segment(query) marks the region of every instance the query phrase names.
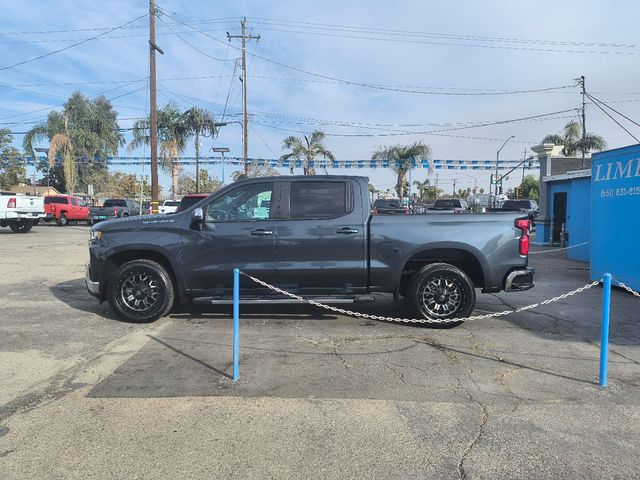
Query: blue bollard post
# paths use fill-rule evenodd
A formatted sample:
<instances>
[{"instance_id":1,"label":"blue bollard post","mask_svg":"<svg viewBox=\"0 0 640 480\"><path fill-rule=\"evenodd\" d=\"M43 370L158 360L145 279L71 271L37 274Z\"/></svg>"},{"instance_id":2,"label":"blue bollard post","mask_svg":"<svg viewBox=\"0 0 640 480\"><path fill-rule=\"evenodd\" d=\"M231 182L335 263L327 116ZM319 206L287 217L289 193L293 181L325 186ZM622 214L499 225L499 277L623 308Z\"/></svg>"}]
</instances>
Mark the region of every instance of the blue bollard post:
<instances>
[{"instance_id":1,"label":"blue bollard post","mask_svg":"<svg viewBox=\"0 0 640 480\"><path fill-rule=\"evenodd\" d=\"M239 372L239 282L240 284L239 275L240 271L236 267L233 271L234 286L233 291L233 374L232 379L235 383L240 377Z\"/></svg>"},{"instance_id":2,"label":"blue bollard post","mask_svg":"<svg viewBox=\"0 0 640 480\"><path fill-rule=\"evenodd\" d=\"M610 273L605 273L603 277L603 287L601 339L600 366L600 386L604 388L607 386L607 372L608 354L609 332L610 310L610 303L611 283L612 277Z\"/></svg>"}]
</instances>

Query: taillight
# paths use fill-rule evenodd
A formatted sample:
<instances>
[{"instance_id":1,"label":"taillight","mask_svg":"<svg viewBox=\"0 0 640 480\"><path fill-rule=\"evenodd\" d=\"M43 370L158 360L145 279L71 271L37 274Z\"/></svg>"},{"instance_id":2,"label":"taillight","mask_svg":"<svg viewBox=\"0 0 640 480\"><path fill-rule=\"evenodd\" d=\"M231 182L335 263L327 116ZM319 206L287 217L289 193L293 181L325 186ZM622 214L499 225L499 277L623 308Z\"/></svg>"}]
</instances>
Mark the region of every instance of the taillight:
<instances>
[{"instance_id":1,"label":"taillight","mask_svg":"<svg viewBox=\"0 0 640 480\"><path fill-rule=\"evenodd\" d=\"M7 208L16 208L16 198L13 197L8 199Z\"/></svg>"},{"instance_id":2,"label":"taillight","mask_svg":"<svg viewBox=\"0 0 640 480\"><path fill-rule=\"evenodd\" d=\"M409 213L409 209L408 208L404 208L404 213L407 214Z\"/></svg>"},{"instance_id":3,"label":"taillight","mask_svg":"<svg viewBox=\"0 0 640 480\"><path fill-rule=\"evenodd\" d=\"M114 207L114 215L117 216L118 214L118 208L116 207Z\"/></svg>"},{"instance_id":4,"label":"taillight","mask_svg":"<svg viewBox=\"0 0 640 480\"><path fill-rule=\"evenodd\" d=\"M519 254L522 255L528 255L529 251L529 236L526 234L520 238L519 243Z\"/></svg>"},{"instance_id":5,"label":"taillight","mask_svg":"<svg viewBox=\"0 0 640 480\"><path fill-rule=\"evenodd\" d=\"M528 255L529 251L529 247L530 243L529 238L530 223L529 219L515 219L515 227L523 232L519 240L519 255Z\"/></svg>"},{"instance_id":6,"label":"taillight","mask_svg":"<svg viewBox=\"0 0 640 480\"><path fill-rule=\"evenodd\" d=\"M520 218L515 220L515 227L521 230L526 234L528 234L530 229L530 223L529 219L524 219Z\"/></svg>"},{"instance_id":7,"label":"taillight","mask_svg":"<svg viewBox=\"0 0 640 480\"><path fill-rule=\"evenodd\" d=\"M374 214L378 214L378 209L376 208L374 208L373 211Z\"/></svg>"}]
</instances>

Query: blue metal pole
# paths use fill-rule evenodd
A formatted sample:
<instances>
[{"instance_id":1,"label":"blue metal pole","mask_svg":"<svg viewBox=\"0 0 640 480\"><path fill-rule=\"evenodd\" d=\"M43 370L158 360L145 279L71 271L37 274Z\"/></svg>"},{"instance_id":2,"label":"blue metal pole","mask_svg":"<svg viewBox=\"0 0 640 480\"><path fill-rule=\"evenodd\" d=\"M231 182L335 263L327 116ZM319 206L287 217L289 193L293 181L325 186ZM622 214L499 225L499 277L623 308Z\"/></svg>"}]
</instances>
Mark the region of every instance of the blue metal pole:
<instances>
[{"instance_id":1,"label":"blue metal pole","mask_svg":"<svg viewBox=\"0 0 640 480\"><path fill-rule=\"evenodd\" d=\"M235 383L240 377L239 372L239 282L240 284L239 275L240 271L236 267L233 271L234 286L233 291L233 375L232 379Z\"/></svg>"},{"instance_id":2,"label":"blue metal pole","mask_svg":"<svg viewBox=\"0 0 640 480\"><path fill-rule=\"evenodd\" d=\"M612 277L610 273L605 273L603 277L603 293L601 339L600 366L600 386L604 388L607 386L607 372L608 354L609 332L610 308L610 303L611 283Z\"/></svg>"}]
</instances>

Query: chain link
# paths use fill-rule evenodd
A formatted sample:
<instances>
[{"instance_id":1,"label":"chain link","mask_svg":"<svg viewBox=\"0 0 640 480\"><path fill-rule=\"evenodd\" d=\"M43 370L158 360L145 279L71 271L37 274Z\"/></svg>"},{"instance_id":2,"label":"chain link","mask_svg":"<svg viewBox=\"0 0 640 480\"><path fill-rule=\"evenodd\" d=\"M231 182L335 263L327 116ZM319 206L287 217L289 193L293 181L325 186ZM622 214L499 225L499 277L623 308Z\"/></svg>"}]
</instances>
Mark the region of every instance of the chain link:
<instances>
[{"instance_id":1,"label":"chain link","mask_svg":"<svg viewBox=\"0 0 640 480\"><path fill-rule=\"evenodd\" d=\"M628 291L630 293L639 298L640 298L640 293L634 290L626 285L622 282L617 280L615 280L616 284L621 287Z\"/></svg>"},{"instance_id":2,"label":"chain link","mask_svg":"<svg viewBox=\"0 0 640 480\"><path fill-rule=\"evenodd\" d=\"M315 300L307 299L295 294L286 291L245 273L241 271L240 273L254 282L280 294L299 301L303 302L337 313L349 316L374 320L401 323L428 324L441 324L455 322L463 322L473 320L478 320L503 316L536 308L542 305L547 305L553 303L589 289L599 284L600 280L592 282L576 289L546 300L512 310L508 310L463 318L437 319L426 318L418 319L413 319L394 317L388 317L357 312L344 309L324 304Z\"/></svg>"},{"instance_id":3,"label":"chain link","mask_svg":"<svg viewBox=\"0 0 640 480\"><path fill-rule=\"evenodd\" d=\"M592 242L588 241L587 241L578 244L565 247L543 250L535 251L531 251L530 250L529 255L534 254L553 252L565 250L585 245L586 245Z\"/></svg>"}]
</instances>

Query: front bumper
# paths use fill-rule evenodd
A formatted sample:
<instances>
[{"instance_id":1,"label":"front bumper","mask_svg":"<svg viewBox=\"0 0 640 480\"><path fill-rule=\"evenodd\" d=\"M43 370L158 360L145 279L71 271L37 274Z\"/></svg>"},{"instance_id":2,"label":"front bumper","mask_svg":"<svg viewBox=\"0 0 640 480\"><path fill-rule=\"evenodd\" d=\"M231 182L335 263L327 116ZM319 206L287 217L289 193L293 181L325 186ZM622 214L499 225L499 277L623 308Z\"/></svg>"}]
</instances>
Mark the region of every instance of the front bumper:
<instances>
[{"instance_id":1,"label":"front bumper","mask_svg":"<svg viewBox=\"0 0 640 480\"><path fill-rule=\"evenodd\" d=\"M90 263L85 264L85 282L88 292L95 297L100 298L100 282L92 281L91 276L91 270Z\"/></svg>"},{"instance_id":2,"label":"front bumper","mask_svg":"<svg viewBox=\"0 0 640 480\"><path fill-rule=\"evenodd\" d=\"M527 268L525 269L515 270L509 273L505 281L505 285L504 290L508 292L511 291L522 291L530 289L534 287L533 276L534 278L535 269L531 268Z\"/></svg>"}]
</instances>

